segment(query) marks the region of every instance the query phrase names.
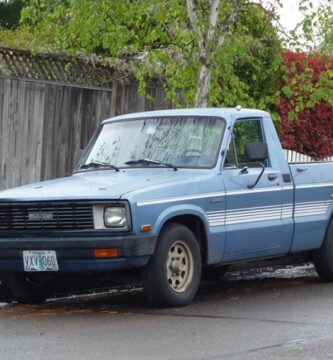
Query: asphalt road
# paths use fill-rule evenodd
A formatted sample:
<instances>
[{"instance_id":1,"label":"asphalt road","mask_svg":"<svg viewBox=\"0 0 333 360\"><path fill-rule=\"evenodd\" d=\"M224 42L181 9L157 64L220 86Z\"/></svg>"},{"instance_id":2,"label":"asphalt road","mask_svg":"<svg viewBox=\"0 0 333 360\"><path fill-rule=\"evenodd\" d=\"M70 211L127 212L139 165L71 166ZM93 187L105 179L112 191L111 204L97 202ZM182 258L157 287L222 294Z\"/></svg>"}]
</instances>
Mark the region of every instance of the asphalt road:
<instances>
[{"instance_id":1,"label":"asphalt road","mask_svg":"<svg viewBox=\"0 0 333 360\"><path fill-rule=\"evenodd\" d=\"M273 271L268 270L229 274L225 280L203 283L193 304L184 308L162 309L149 308L145 303L141 289L114 291L102 294L49 300L45 304L37 306L9 305L0 307L0 360L41 359L45 360L126 359L204 359L208 360L223 359L326 359L333 359L333 285L321 282L310 265Z\"/></svg>"}]
</instances>

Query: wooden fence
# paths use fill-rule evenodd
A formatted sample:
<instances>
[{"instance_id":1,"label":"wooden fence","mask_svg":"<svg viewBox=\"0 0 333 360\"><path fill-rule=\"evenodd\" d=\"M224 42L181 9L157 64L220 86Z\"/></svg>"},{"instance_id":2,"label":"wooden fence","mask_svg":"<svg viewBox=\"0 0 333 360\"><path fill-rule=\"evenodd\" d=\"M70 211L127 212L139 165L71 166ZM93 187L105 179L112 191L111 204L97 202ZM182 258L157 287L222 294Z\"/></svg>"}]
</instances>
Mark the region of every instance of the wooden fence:
<instances>
[{"instance_id":1,"label":"wooden fence","mask_svg":"<svg viewBox=\"0 0 333 360\"><path fill-rule=\"evenodd\" d=\"M112 88L96 88L57 83L45 81L21 79L0 75L0 189L5 189L28 183L67 175L71 173L80 154L91 136L102 120L114 115L138 111L167 108L171 105L164 101L163 89L156 87L149 88L148 92L156 101L152 101L137 95L137 84L131 84L113 83Z\"/></svg>"}]
</instances>

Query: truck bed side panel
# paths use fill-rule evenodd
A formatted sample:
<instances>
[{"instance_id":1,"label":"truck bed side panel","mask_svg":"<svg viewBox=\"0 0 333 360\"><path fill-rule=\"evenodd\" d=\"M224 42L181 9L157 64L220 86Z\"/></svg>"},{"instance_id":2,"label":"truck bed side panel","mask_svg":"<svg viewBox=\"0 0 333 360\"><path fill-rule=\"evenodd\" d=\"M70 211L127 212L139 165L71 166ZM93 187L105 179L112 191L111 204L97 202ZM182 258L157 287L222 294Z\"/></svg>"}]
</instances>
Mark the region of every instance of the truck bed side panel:
<instances>
[{"instance_id":1,"label":"truck bed side panel","mask_svg":"<svg viewBox=\"0 0 333 360\"><path fill-rule=\"evenodd\" d=\"M294 208L295 232L291 251L301 251L319 248L323 241L327 227L333 213L333 162L327 162L325 163L311 163L293 164L290 166L295 185L295 204Z\"/></svg>"}]
</instances>

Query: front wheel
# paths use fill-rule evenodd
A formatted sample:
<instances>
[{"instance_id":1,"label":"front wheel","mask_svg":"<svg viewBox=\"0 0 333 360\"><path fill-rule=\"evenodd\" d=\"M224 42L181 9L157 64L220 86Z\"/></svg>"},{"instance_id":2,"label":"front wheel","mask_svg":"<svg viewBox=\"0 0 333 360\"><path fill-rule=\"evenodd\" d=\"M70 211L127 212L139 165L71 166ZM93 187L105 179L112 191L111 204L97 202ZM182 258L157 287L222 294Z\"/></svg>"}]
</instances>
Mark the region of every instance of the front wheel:
<instances>
[{"instance_id":1,"label":"front wheel","mask_svg":"<svg viewBox=\"0 0 333 360\"><path fill-rule=\"evenodd\" d=\"M46 274L38 274L16 273L8 273L5 277L5 281L10 291L13 300L19 303L24 304L31 304L42 303L49 297L53 294L56 284L54 277Z\"/></svg>"},{"instance_id":2,"label":"front wheel","mask_svg":"<svg viewBox=\"0 0 333 360\"><path fill-rule=\"evenodd\" d=\"M200 283L202 263L199 245L193 233L186 227L180 224L168 224L161 232L155 252L147 265L142 272L142 280L146 296L152 305L161 306L183 306L189 304L194 297L198 289Z\"/></svg>"},{"instance_id":3,"label":"front wheel","mask_svg":"<svg viewBox=\"0 0 333 360\"><path fill-rule=\"evenodd\" d=\"M12 300L12 298L10 290L6 281L3 275L1 273L0 275L0 302L5 302L10 303Z\"/></svg>"}]
</instances>

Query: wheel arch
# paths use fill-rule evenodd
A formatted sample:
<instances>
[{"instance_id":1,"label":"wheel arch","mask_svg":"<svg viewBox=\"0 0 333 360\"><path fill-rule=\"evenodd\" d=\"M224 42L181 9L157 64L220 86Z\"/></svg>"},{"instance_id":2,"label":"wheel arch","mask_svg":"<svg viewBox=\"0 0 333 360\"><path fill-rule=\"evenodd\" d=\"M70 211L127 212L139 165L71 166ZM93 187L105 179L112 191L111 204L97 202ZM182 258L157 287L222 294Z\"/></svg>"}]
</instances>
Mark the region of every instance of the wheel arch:
<instances>
[{"instance_id":1,"label":"wheel arch","mask_svg":"<svg viewBox=\"0 0 333 360\"><path fill-rule=\"evenodd\" d=\"M324 242L330 227L333 222L333 203L330 207L329 215L327 219L326 225L322 238L320 242L320 244L319 248L323 246L324 244Z\"/></svg>"},{"instance_id":2,"label":"wheel arch","mask_svg":"<svg viewBox=\"0 0 333 360\"><path fill-rule=\"evenodd\" d=\"M177 206L168 209L160 215L157 221L156 229L158 234L168 225L174 223L182 224L191 230L195 236L199 244L202 256L202 260L204 264L207 263L208 255L208 223L205 214L202 209L194 207L184 209L184 207Z\"/></svg>"}]
</instances>

